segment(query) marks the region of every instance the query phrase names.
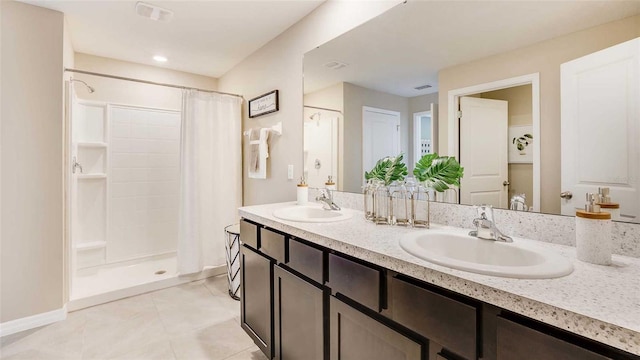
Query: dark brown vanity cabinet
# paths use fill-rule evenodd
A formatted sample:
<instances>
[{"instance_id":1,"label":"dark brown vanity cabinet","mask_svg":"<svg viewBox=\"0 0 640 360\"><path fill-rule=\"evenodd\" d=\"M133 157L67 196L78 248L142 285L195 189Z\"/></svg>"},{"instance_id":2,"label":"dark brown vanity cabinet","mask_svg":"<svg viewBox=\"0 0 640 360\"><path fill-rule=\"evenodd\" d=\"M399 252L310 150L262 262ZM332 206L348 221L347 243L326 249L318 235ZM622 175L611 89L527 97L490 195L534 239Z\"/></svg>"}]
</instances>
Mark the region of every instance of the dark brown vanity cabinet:
<instances>
[{"instance_id":1,"label":"dark brown vanity cabinet","mask_svg":"<svg viewBox=\"0 0 640 360\"><path fill-rule=\"evenodd\" d=\"M260 253L252 249L245 244L241 248L241 326L246 331L263 353L269 357L272 352L272 301L273 261Z\"/></svg>"},{"instance_id":2,"label":"dark brown vanity cabinet","mask_svg":"<svg viewBox=\"0 0 640 360\"><path fill-rule=\"evenodd\" d=\"M393 320L440 345L444 351L456 354L465 359L476 359L478 355L478 341L479 337L478 324L478 317L480 304L466 299L455 299L430 290L416 282L404 277L397 276L391 279L391 302L393 306L392 316ZM441 359L447 356L440 354Z\"/></svg>"},{"instance_id":3,"label":"dark brown vanity cabinet","mask_svg":"<svg viewBox=\"0 0 640 360\"><path fill-rule=\"evenodd\" d=\"M290 360L499 360L589 360L618 359L640 360L639 357L459 294L322 247L243 219L241 223L242 296L241 300L242 326L269 359Z\"/></svg>"},{"instance_id":4,"label":"dark brown vanity cabinet","mask_svg":"<svg viewBox=\"0 0 640 360\"><path fill-rule=\"evenodd\" d=\"M394 327L367 315L333 296L330 299L329 319L330 323L330 360L388 360L392 359L405 360L423 360L426 353L426 347L424 341L414 339L401 333Z\"/></svg>"},{"instance_id":5,"label":"dark brown vanity cabinet","mask_svg":"<svg viewBox=\"0 0 640 360\"><path fill-rule=\"evenodd\" d=\"M274 266L274 358L280 360L295 359L324 360L324 313L325 291L319 286L304 280L287 269L280 266Z\"/></svg>"}]
</instances>

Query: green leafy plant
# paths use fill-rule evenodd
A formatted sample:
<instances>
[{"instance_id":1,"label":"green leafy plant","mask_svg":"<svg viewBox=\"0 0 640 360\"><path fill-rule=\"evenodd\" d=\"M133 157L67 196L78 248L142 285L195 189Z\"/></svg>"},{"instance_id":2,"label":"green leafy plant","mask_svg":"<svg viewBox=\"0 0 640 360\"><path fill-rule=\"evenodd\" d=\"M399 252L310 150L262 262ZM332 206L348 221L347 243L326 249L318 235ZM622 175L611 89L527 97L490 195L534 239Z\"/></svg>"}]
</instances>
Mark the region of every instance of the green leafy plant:
<instances>
[{"instance_id":1,"label":"green leafy plant","mask_svg":"<svg viewBox=\"0 0 640 360\"><path fill-rule=\"evenodd\" d=\"M521 136L512 138L512 143L516 145L516 146L519 151L523 151L531 142L533 140L533 136L530 134L526 133Z\"/></svg>"},{"instance_id":2,"label":"green leafy plant","mask_svg":"<svg viewBox=\"0 0 640 360\"><path fill-rule=\"evenodd\" d=\"M394 181L403 181L408 172L406 165L402 162L403 158L403 153L395 157L386 157L379 160L371 171L367 172L365 170L365 180L376 179L382 180L386 185L390 185Z\"/></svg>"},{"instance_id":3,"label":"green leafy plant","mask_svg":"<svg viewBox=\"0 0 640 360\"><path fill-rule=\"evenodd\" d=\"M443 192L449 188L449 185L460 186L460 179L463 177L464 169L454 157L440 156L436 153L424 155L417 163L413 172L417 180L421 182L425 182L427 186L431 187L438 192Z\"/></svg>"}]
</instances>

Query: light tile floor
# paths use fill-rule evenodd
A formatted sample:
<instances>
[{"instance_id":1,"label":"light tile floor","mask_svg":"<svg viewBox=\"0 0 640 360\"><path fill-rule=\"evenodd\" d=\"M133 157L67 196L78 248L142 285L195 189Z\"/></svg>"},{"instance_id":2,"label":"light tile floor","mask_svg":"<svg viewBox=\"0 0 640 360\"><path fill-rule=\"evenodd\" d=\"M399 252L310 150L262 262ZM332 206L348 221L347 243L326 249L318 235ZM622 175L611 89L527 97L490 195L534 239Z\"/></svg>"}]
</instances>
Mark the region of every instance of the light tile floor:
<instances>
[{"instance_id":1,"label":"light tile floor","mask_svg":"<svg viewBox=\"0 0 640 360\"><path fill-rule=\"evenodd\" d=\"M73 312L62 322L0 338L0 358L4 360L25 359L61 360L72 359L127 359L132 360L155 359L267 360L240 327L240 304L228 296L226 279L224 275L145 294Z\"/></svg>"}]
</instances>

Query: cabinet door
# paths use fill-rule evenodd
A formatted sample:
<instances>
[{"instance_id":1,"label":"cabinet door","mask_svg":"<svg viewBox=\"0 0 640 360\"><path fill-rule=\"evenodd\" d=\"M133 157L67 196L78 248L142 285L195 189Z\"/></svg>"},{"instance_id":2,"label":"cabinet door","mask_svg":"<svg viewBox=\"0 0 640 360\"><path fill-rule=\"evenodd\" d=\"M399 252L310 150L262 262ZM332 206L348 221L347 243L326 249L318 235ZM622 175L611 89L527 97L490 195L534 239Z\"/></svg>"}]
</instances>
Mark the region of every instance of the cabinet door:
<instances>
[{"instance_id":1,"label":"cabinet door","mask_svg":"<svg viewBox=\"0 0 640 360\"><path fill-rule=\"evenodd\" d=\"M331 295L330 300L330 360L360 360L364 359L371 360L423 360L424 345L346 304Z\"/></svg>"},{"instance_id":2,"label":"cabinet door","mask_svg":"<svg viewBox=\"0 0 640 360\"><path fill-rule=\"evenodd\" d=\"M274 270L274 341L275 359L286 360L295 360L299 359L312 360L324 360L324 337L323 314L324 294L323 290L282 268L275 265Z\"/></svg>"},{"instance_id":3,"label":"cabinet door","mask_svg":"<svg viewBox=\"0 0 640 360\"><path fill-rule=\"evenodd\" d=\"M241 323L242 327L250 336L265 355L270 359L272 352L272 277L273 269L271 260L248 247L244 244L241 249L241 271L242 275L241 288Z\"/></svg>"},{"instance_id":4,"label":"cabinet door","mask_svg":"<svg viewBox=\"0 0 640 360\"><path fill-rule=\"evenodd\" d=\"M520 324L498 316L497 323L497 360L503 360L518 359L525 360L532 359L583 360L604 360L609 358L592 352L586 349Z\"/></svg>"}]
</instances>

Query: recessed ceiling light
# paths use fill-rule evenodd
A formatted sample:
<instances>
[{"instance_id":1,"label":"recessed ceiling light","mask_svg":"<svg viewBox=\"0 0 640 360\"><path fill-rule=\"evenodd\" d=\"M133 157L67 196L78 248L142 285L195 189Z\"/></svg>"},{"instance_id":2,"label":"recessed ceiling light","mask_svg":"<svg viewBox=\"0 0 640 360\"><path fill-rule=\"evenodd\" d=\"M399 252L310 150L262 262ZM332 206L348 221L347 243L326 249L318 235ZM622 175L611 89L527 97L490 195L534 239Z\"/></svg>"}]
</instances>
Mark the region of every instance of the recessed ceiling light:
<instances>
[{"instance_id":1,"label":"recessed ceiling light","mask_svg":"<svg viewBox=\"0 0 640 360\"><path fill-rule=\"evenodd\" d=\"M155 60L157 62L167 62L168 59L164 56L159 55L155 55L154 57L153 55L153 60Z\"/></svg>"}]
</instances>

